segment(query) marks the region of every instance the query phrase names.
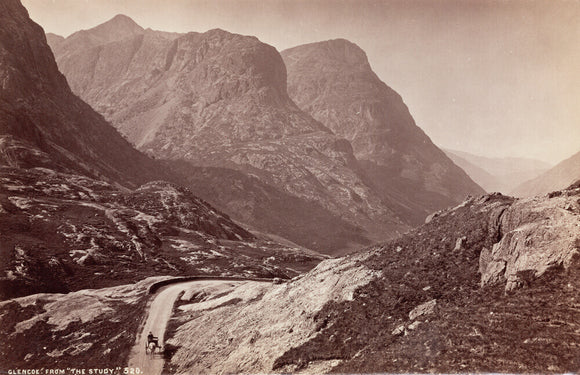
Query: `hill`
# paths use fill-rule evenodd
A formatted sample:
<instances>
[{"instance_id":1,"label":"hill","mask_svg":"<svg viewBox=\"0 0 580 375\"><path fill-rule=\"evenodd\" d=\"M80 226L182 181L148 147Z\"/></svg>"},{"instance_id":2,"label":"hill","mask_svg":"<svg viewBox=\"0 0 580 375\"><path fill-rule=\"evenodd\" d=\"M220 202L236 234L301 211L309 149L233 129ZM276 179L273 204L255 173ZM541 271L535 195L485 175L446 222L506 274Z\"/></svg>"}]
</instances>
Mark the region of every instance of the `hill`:
<instances>
[{"instance_id":1,"label":"hill","mask_svg":"<svg viewBox=\"0 0 580 375\"><path fill-rule=\"evenodd\" d=\"M511 193L517 186L528 180L533 179L549 169L551 165L545 162L533 159L521 158L489 158L455 150L444 150L447 155L459 166L465 170L470 176L488 192L501 192L507 194Z\"/></svg>"},{"instance_id":2,"label":"hill","mask_svg":"<svg viewBox=\"0 0 580 375\"><path fill-rule=\"evenodd\" d=\"M561 162L552 168L535 178L523 183L513 190L513 194L517 196L531 196L549 193L549 192L562 189L570 185L580 178L580 152Z\"/></svg>"},{"instance_id":3,"label":"hill","mask_svg":"<svg viewBox=\"0 0 580 375\"><path fill-rule=\"evenodd\" d=\"M327 373L463 373L467 372L552 373L576 372L580 368L577 330L580 324L577 312L577 289L580 284L579 259L580 189L572 188L547 197L520 200L496 194L471 198L455 208L442 211L428 219L428 223L395 240L372 247L358 254L322 262L314 270L283 285L265 286L258 291L241 286L225 295L207 297L207 302L183 301L174 320L172 337L168 342L175 351L166 370L175 373L286 373L290 372Z\"/></svg>"}]
</instances>

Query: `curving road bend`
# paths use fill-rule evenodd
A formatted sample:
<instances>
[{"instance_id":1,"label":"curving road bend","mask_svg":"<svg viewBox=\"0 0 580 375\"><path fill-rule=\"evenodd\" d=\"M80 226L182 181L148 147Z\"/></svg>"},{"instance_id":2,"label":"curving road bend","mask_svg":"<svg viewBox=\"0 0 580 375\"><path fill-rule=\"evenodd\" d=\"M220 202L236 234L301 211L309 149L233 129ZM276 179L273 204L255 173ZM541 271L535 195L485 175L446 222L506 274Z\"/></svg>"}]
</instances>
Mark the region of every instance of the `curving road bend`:
<instances>
[{"instance_id":1,"label":"curving road bend","mask_svg":"<svg viewBox=\"0 0 580 375\"><path fill-rule=\"evenodd\" d=\"M164 366L164 360L162 355L158 354L151 355L146 353L145 348L148 333L150 332L159 337L159 345L163 346L165 342L164 337L165 331L169 320L172 314L174 304L179 295L182 291L195 292L198 290L223 286L232 286L233 283L240 283L240 281L225 280L199 280L184 282L163 287L156 295L150 305L146 322L131 351L128 363L128 368L140 369L140 374L151 375L156 375L161 374Z\"/></svg>"}]
</instances>

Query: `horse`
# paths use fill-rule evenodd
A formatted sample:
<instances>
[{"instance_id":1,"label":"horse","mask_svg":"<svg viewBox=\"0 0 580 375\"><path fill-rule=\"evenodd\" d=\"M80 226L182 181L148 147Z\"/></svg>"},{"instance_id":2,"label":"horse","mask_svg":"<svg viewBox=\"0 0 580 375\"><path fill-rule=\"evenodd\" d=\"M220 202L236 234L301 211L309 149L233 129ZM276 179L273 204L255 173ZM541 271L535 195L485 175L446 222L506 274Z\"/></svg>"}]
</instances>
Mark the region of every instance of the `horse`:
<instances>
[{"instance_id":1,"label":"horse","mask_svg":"<svg viewBox=\"0 0 580 375\"><path fill-rule=\"evenodd\" d=\"M155 350L158 346L156 342L152 341L148 343L146 350L148 350L152 355L155 351Z\"/></svg>"},{"instance_id":2,"label":"horse","mask_svg":"<svg viewBox=\"0 0 580 375\"><path fill-rule=\"evenodd\" d=\"M161 346L159 346L158 338L154 336L150 337L148 337L148 340L146 344L146 352L153 354L154 353L156 349L161 349Z\"/></svg>"}]
</instances>

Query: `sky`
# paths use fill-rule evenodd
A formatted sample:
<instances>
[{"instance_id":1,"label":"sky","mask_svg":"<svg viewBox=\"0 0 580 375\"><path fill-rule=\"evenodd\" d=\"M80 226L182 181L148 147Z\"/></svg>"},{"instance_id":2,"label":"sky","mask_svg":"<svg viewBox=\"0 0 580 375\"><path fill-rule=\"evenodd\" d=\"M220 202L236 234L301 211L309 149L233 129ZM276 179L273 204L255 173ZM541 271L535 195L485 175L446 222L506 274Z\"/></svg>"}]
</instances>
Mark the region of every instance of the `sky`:
<instances>
[{"instance_id":1,"label":"sky","mask_svg":"<svg viewBox=\"0 0 580 375\"><path fill-rule=\"evenodd\" d=\"M580 0L460 0L152 0L22 0L31 17L47 31L66 36L78 30L91 28L119 14L126 14L143 27L157 30L183 32L193 31L202 32L215 28L246 35L253 35L281 51L297 45L336 38L345 38L357 44L366 51L370 64L379 77L402 96L416 122L438 146L490 157L523 157L539 159L554 164L580 151Z\"/></svg>"}]
</instances>

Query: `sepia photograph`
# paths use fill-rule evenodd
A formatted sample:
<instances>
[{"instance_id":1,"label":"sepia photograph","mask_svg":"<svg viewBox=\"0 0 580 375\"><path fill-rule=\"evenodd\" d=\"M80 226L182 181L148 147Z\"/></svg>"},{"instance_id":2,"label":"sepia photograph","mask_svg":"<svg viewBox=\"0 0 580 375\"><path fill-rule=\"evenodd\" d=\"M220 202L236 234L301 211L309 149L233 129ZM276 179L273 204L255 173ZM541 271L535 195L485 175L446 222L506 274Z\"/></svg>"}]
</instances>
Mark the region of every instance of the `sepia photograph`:
<instances>
[{"instance_id":1,"label":"sepia photograph","mask_svg":"<svg viewBox=\"0 0 580 375\"><path fill-rule=\"evenodd\" d=\"M0 375L369 374L568 374L580 372L580 0L0 0Z\"/></svg>"}]
</instances>

